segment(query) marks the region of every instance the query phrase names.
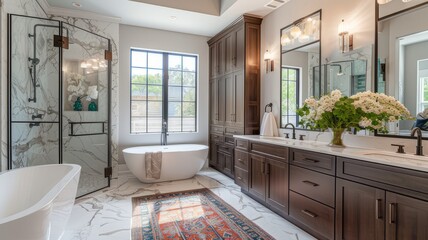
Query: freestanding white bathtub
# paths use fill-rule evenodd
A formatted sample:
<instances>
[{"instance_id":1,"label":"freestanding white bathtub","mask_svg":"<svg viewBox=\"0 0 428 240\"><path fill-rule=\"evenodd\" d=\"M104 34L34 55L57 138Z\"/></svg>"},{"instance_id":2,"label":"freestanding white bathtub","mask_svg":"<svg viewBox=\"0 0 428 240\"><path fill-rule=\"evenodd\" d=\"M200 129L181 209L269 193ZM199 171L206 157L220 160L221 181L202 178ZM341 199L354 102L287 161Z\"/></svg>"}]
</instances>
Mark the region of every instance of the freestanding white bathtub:
<instances>
[{"instance_id":1,"label":"freestanding white bathtub","mask_svg":"<svg viewBox=\"0 0 428 240\"><path fill-rule=\"evenodd\" d=\"M186 179L192 177L203 168L208 156L208 147L204 145L190 144L180 144L178 145L156 146L149 146L128 148L123 150L124 157L126 164L129 169L141 182L150 183ZM162 166L160 179L147 179L145 169L145 152L156 152L158 151L162 151Z\"/></svg>"},{"instance_id":2,"label":"freestanding white bathtub","mask_svg":"<svg viewBox=\"0 0 428 240\"><path fill-rule=\"evenodd\" d=\"M77 165L67 164L55 164L51 165L45 165L23 168L0 173L0 240L57 240L61 238L72 210L76 194L80 173L81 167Z\"/></svg>"}]
</instances>

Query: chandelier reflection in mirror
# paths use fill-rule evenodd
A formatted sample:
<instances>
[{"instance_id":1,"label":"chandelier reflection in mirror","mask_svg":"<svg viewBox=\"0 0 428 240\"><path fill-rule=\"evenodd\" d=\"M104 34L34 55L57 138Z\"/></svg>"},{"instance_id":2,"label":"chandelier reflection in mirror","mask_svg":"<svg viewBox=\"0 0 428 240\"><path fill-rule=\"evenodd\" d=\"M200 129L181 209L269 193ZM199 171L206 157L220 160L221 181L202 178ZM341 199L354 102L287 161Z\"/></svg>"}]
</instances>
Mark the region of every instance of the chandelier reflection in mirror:
<instances>
[{"instance_id":1,"label":"chandelier reflection in mirror","mask_svg":"<svg viewBox=\"0 0 428 240\"><path fill-rule=\"evenodd\" d=\"M285 28L281 32L281 41L282 51L286 51L294 49L314 42L320 40L320 36L321 16L320 12L316 12L316 13L304 18L297 21Z\"/></svg>"}]
</instances>

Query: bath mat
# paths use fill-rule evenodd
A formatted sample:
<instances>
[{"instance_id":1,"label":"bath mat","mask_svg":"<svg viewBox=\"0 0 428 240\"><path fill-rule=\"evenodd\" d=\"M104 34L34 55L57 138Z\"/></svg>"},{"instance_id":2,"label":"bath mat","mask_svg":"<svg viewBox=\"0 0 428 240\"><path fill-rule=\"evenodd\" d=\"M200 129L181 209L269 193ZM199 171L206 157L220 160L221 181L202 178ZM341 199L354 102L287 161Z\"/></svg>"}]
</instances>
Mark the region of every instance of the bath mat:
<instances>
[{"instance_id":1,"label":"bath mat","mask_svg":"<svg viewBox=\"0 0 428 240\"><path fill-rule=\"evenodd\" d=\"M200 189L183 192L179 192L139 197L132 198L133 211L132 224L132 240L193 239L191 240L204 239L226 239L230 240L245 239L259 240L264 239L269 240L274 238L230 206L208 189Z\"/></svg>"}]
</instances>

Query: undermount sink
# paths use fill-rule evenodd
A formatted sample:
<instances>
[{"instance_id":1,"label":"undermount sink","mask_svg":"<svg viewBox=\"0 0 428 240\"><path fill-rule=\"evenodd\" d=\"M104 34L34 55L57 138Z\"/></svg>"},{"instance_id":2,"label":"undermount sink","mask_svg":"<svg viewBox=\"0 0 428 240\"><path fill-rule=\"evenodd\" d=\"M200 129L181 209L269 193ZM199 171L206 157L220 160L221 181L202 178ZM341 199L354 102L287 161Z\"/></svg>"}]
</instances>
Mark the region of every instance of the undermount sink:
<instances>
[{"instance_id":1,"label":"undermount sink","mask_svg":"<svg viewBox=\"0 0 428 240\"><path fill-rule=\"evenodd\" d=\"M376 157L377 158L381 158L386 160L395 161L404 161L402 160L409 161L424 162L428 164L428 157L426 156L420 156L408 154L391 153L387 152L367 152L369 153L364 153L363 155Z\"/></svg>"}]
</instances>

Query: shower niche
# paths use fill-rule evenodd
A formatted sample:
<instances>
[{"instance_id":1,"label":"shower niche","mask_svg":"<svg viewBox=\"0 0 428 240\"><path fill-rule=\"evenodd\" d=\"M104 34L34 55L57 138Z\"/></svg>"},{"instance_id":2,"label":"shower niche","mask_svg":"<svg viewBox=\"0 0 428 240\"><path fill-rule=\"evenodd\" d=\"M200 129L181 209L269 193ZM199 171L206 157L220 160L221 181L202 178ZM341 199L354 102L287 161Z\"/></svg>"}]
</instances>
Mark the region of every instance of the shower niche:
<instances>
[{"instance_id":1,"label":"shower niche","mask_svg":"<svg viewBox=\"0 0 428 240\"><path fill-rule=\"evenodd\" d=\"M12 169L45 164L79 164L82 168L78 191L78 197L109 186L111 172L110 133L111 45L109 39L73 25L56 20L9 14L8 19L8 158L8 168Z\"/></svg>"}]
</instances>

